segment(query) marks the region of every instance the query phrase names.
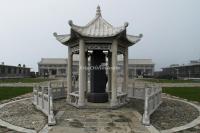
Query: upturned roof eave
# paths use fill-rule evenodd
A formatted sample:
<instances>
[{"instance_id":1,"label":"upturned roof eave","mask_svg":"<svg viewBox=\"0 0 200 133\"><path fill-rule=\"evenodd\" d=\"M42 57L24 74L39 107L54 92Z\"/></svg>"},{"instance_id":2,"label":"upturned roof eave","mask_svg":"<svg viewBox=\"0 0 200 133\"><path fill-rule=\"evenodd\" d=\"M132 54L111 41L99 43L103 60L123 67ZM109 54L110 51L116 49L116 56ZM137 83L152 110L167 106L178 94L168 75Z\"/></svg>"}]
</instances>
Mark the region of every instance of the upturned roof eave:
<instances>
[{"instance_id":1,"label":"upturned roof eave","mask_svg":"<svg viewBox=\"0 0 200 133\"><path fill-rule=\"evenodd\" d=\"M71 42L74 37L74 35L71 35L76 33L72 33L75 32L77 32L72 30L71 33L71 34L57 35L57 33L54 33L54 35L58 41L64 45L68 46ZM127 35L124 36L124 39L127 41L128 45L128 46L132 46L134 45L141 40L142 36L141 33L139 36ZM94 39L98 39L113 38L117 38L118 35L120 35L120 33L112 36L100 37L87 36L83 36L78 33L77 34L79 34L81 37L86 38L92 38L94 41Z\"/></svg>"},{"instance_id":2,"label":"upturned roof eave","mask_svg":"<svg viewBox=\"0 0 200 133\"><path fill-rule=\"evenodd\" d=\"M126 35L126 40L130 43L127 45L132 46L139 42L143 36L141 33L140 35L136 36L130 35Z\"/></svg>"}]
</instances>

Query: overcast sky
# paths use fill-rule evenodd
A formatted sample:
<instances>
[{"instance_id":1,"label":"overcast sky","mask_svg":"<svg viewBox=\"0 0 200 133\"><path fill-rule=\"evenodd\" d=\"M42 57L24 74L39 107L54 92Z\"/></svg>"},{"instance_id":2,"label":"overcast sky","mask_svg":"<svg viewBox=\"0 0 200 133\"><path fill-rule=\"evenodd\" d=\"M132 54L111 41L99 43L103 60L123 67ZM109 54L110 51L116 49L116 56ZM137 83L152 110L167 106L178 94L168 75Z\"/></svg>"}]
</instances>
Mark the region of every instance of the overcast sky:
<instances>
[{"instance_id":1,"label":"overcast sky","mask_svg":"<svg viewBox=\"0 0 200 133\"><path fill-rule=\"evenodd\" d=\"M72 19L74 23L80 25L84 25L94 18L97 5L101 5L102 15L109 23L115 26L119 26L124 25L124 22L129 22L128 31L127 29L128 34L137 35L141 33L144 35L141 41L129 49L129 58L148 58L153 59L153 61L156 65L157 70L162 67L177 63L179 64L188 63L190 59L200 59L200 0L0 0L0 62L5 62L5 64L12 65L25 64L37 72L37 64L42 58L63 58L67 57L67 47L62 45L56 40L52 34L53 32L57 32L59 34L66 34L70 33L70 28L68 24L68 20Z\"/></svg>"}]
</instances>

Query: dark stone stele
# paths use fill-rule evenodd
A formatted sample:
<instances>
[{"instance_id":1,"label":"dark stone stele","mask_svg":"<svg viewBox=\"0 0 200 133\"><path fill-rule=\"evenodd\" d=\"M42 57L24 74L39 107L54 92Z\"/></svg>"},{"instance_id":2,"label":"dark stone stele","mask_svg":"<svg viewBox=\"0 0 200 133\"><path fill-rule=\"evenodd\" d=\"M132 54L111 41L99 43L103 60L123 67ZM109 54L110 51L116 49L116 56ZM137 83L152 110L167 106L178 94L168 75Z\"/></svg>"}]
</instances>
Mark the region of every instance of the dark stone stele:
<instances>
[{"instance_id":1,"label":"dark stone stele","mask_svg":"<svg viewBox=\"0 0 200 133\"><path fill-rule=\"evenodd\" d=\"M108 102L108 95L105 90L106 90L107 77L106 75L105 66L102 66L102 64L106 62L105 54L104 54L102 50L94 50L92 54L91 55L91 77L90 81L91 79L90 85L91 83L91 91L87 96L88 102L97 103L103 103Z\"/></svg>"}]
</instances>

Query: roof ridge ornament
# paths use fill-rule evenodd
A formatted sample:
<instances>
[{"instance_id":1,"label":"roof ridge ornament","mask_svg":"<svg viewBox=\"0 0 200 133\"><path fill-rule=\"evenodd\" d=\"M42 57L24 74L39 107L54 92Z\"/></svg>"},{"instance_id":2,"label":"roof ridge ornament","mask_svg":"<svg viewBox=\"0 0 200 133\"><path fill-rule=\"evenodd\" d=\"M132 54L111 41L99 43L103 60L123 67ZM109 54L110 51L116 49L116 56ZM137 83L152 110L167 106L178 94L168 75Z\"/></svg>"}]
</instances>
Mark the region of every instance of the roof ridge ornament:
<instances>
[{"instance_id":1,"label":"roof ridge ornament","mask_svg":"<svg viewBox=\"0 0 200 133\"><path fill-rule=\"evenodd\" d=\"M124 25L125 28L128 27L129 23L127 22L125 22Z\"/></svg>"},{"instance_id":2,"label":"roof ridge ornament","mask_svg":"<svg viewBox=\"0 0 200 133\"><path fill-rule=\"evenodd\" d=\"M53 34L56 38L58 35L55 31Z\"/></svg>"},{"instance_id":3,"label":"roof ridge ornament","mask_svg":"<svg viewBox=\"0 0 200 133\"><path fill-rule=\"evenodd\" d=\"M101 10L99 4L97 7L96 13L96 17L102 16L101 15Z\"/></svg>"},{"instance_id":4,"label":"roof ridge ornament","mask_svg":"<svg viewBox=\"0 0 200 133\"><path fill-rule=\"evenodd\" d=\"M71 27L73 25L73 21L71 20L69 20L68 23Z\"/></svg>"}]
</instances>

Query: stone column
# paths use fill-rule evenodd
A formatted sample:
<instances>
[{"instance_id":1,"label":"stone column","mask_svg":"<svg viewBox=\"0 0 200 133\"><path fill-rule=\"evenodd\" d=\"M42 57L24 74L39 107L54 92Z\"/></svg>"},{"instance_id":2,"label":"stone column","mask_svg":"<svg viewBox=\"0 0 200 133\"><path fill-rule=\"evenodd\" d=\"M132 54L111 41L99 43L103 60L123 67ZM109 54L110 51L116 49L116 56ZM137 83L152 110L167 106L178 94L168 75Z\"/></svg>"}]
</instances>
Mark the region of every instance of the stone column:
<instances>
[{"instance_id":1,"label":"stone column","mask_svg":"<svg viewBox=\"0 0 200 133\"><path fill-rule=\"evenodd\" d=\"M84 70L85 64L85 44L82 38L81 40L80 38L79 43L79 93L78 106L80 107L85 105L85 79L86 81L85 72L85 68Z\"/></svg>"},{"instance_id":2,"label":"stone column","mask_svg":"<svg viewBox=\"0 0 200 133\"><path fill-rule=\"evenodd\" d=\"M91 81L90 79L91 77L91 72L90 71L91 70L87 71L88 75L88 79L87 77L88 81L92 82ZM88 58L88 65L90 68L91 64L91 55L89 55ZM87 87L88 87L87 90L88 93L92 92L91 91L91 87L90 82Z\"/></svg>"},{"instance_id":3,"label":"stone column","mask_svg":"<svg viewBox=\"0 0 200 133\"><path fill-rule=\"evenodd\" d=\"M128 91L127 87L128 85L128 47L126 47L125 50L124 57L123 55L124 59L124 85L123 92L127 93Z\"/></svg>"},{"instance_id":4,"label":"stone column","mask_svg":"<svg viewBox=\"0 0 200 133\"><path fill-rule=\"evenodd\" d=\"M117 50L118 44L117 40L113 40L112 47L112 67L111 71L112 71L111 88L111 92L112 90L111 95L111 106L114 107L118 105L117 100L117 68L116 70L117 66Z\"/></svg>"},{"instance_id":5,"label":"stone column","mask_svg":"<svg viewBox=\"0 0 200 133\"><path fill-rule=\"evenodd\" d=\"M85 95L87 93L88 89L88 71L87 66L88 68L88 53L86 53L85 56L86 57L85 64L86 68L85 72L86 76L85 74L86 77L85 84Z\"/></svg>"},{"instance_id":6,"label":"stone column","mask_svg":"<svg viewBox=\"0 0 200 133\"><path fill-rule=\"evenodd\" d=\"M70 104L70 97L69 93L71 93L72 89L72 52L70 47L68 45L68 57L67 72L67 100Z\"/></svg>"},{"instance_id":7,"label":"stone column","mask_svg":"<svg viewBox=\"0 0 200 133\"><path fill-rule=\"evenodd\" d=\"M108 56L108 92L111 92L111 66L112 68L111 60L112 62L111 57L111 53L109 51Z\"/></svg>"}]
</instances>

